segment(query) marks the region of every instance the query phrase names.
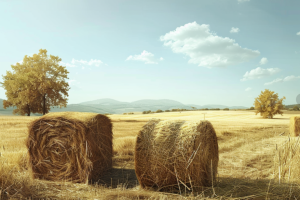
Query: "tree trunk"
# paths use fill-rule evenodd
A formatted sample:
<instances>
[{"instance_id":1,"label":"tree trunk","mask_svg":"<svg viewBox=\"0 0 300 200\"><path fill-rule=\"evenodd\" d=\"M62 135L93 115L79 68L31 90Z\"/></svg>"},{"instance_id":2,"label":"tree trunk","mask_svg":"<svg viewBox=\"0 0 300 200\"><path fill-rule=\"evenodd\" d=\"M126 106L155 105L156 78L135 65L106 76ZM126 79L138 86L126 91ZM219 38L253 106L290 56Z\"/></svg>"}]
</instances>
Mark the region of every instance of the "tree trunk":
<instances>
[{"instance_id":1,"label":"tree trunk","mask_svg":"<svg viewBox=\"0 0 300 200\"><path fill-rule=\"evenodd\" d=\"M27 103L27 110L28 108L27 115L28 116L30 116L31 110L30 112L30 107Z\"/></svg>"},{"instance_id":2,"label":"tree trunk","mask_svg":"<svg viewBox=\"0 0 300 200\"><path fill-rule=\"evenodd\" d=\"M44 94L43 97L43 115L45 115L46 111L46 107L45 105L46 101L45 103L46 99L46 96L45 98L46 94Z\"/></svg>"}]
</instances>

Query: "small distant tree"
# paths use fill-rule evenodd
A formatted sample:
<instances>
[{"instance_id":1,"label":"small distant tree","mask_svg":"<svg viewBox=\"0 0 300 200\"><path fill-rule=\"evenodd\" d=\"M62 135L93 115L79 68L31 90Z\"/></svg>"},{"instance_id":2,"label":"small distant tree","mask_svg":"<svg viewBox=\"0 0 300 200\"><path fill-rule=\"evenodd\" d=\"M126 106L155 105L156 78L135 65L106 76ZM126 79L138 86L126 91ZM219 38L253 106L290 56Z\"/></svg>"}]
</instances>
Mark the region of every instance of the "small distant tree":
<instances>
[{"instance_id":1,"label":"small distant tree","mask_svg":"<svg viewBox=\"0 0 300 200\"><path fill-rule=\"evenodd\" d=\"M262 117L264 118L273 118L273 116L277 114L281 114L282 116L283 112L281 111L283 108L283 106L282 101L287 98L284 97L280 99L278 98L278 94L273 91L271 91L267 89L264 90L266 91L261 91L261 94L256 98L255 99L254 103L256 112L256 116L259 112Z\"/></svg>"},{"instance_id":2,"label":"small distant tree","mask_svg":"<svg viewBox=\"0 0 300 200\"><path fill-rule=\"evenodd\" d=\"M255 108L254 107L250 107L250 110L254 110Z\"/></svg>"},{"instance_id":3,"label":"small distant tree","mask_svg":"<svg viewBox=\"0 0 300 200\"><path fill-rule=\"evenodd\" d=\"M165 112L170 112L170 110L165 110Z\"/></svg>"},{"instance_id":4,"label":"small distant tree","mask_svg":"<svg viewBox=\"0 0 300 200\"><path fill-rule=\"evenodd\" d=\"M293 108L294 111L299 111L299 108L296 104Z\"/></svg>"},{"instance_id":5,"label":"small distant tree","mask_svg":"<svg viewBox=\"0 0 300 200\"><path fill-rule=\"evenodd\" d=\"M155 112L158 113L164 112L160 109L159 109Z\"/></svg>"},{"instance_id":6,"label":"small distant tree","mask_svg":"<svg viewBox=\"0 0 300 200\"><path fill-rule=\"evenodd\" d=\"M222 110L229 110L229 108L225 108Z\"/></svg>"},{"instance_id":7,"label":"small distant tree","mask_svg":"<svg viewBox=\"0 0 300 200\"><path fill-rule=\"evenodd\" d=\"M143 111L143 114L147 114L151 113L151 110L147 110L149 111Z\"/></svg>"}]
</instances>

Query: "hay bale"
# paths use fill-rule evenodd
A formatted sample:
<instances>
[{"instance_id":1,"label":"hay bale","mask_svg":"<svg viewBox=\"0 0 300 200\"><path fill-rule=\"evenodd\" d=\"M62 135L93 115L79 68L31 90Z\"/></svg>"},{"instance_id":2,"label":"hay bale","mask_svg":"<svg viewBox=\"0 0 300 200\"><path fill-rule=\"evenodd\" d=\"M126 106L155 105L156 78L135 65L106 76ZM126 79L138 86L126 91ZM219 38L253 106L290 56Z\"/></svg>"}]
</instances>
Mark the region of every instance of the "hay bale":
<instances>
[{"instance_id":1,"label":"hay bale","mask_svg":"<svg viewBox=\"0 0 300 200\"><path fill-rule=\"evenodd\" d=\"M300 132L300 116L292 116L294 117L290 117L290 132L291 136L299 136Z\"/></svg>"},{"instance_id":2,"label":"hay bale","mask_svg":"<svg viewBox=\"0 0 300 200\"><path fill-rule=\"evenodd\" d=\"M59 112L57 113L49 113L30 123L28 127L29 133L26 143L28 150L29 164L29 168L32 172L33 177L36 178L54 181L70 181L80 183L85 183L90 180L97 180L104 172L112 167L112 126L111 121L107 116L94 113L72 112Z\"/></svg>"},{"instance_id":3,"label":"hay bale","mask_svg":"<svg viewBox=\"0 0 300 200\"><path fill-rule=\"evenodd\" d=\"M209 121L196 122L172 121L162 121L158 119L152 119L142 128L137 137L135 151L135 168L137 177L142 188L147 188L158 187L158 189L164 188L168 190L176 188L185 187L190 190L193 188L196 189L203 186L211 186L216 177L219 157L218 150L218 144L215 130Z\"/></svg>"}]
</instances>

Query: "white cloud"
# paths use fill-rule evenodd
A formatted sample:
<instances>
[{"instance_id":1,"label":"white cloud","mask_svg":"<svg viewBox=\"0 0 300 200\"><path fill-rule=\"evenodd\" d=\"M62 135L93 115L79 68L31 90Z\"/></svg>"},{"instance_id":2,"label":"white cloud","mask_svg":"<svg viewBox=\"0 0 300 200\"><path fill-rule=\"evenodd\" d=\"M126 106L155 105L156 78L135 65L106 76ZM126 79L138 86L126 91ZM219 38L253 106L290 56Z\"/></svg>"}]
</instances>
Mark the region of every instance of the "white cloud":
<instances>
[{"instance_id":1,"label":"white cloud","mask_svg":"<svg viewBox=\"0 0 300 200\"><path fill-rule=\"evenodd\" d=\"M162 57L160 59L161 61L164 60Z\"/></svg>"},{"instance_id":2,"label":"white cloud","mask_svg":"<svg viewBox=\"0 0 300 200\"><path fill-rule=\"evenodd\" d=\"M249 91L253 89L250 87L249 87L245 89L245 91Z\"/></svg>"},{"instance_id":3,"label":"white cloud","mask_svg":"<svg viewBox=\"0 0 300 200\"><path fill-rule=\"evenodd\" d=\"M90 61L80 60L76 60L73 58L71 62L72 64L76 64L91 65L89 66L93 65L98 67L102 64L104 63L100 60L92 59Z\"/></svg>"},{"instance_id":4,"label":"white cloud","mask_svg":"<svg viewBox=\"0 0 300 200\"><path fill-rule=\"evenodd\" d=\"M133 55L135 56L130 55L126 60L126 61L131 60L142 61L146 63L144 64L158 64L157 61L157 59L155 59L153 54L144 50L141 54L142 55ZM164 58L160 58L161 61Z\"/></svg>"},{"instance_id":5,"label":"white cloud","mask_svg":"<svg viewBox=\"0 0 300 200\"><path fill-rule=\"evenodd\" d=\"M224 67L241 63L257 57L260 53L259 51L255 51L239 46L234 40L227 37L220 37L210 31L209 25L205 24L200 25L195 22L192 22L176 28L176 30L170 32L160 37L160 40L164 42L164 45L170 47L174 53L181 53L190 57L189 63L196 64L199 66L210 68L215 67Z\"/></svg>"},{"instance_id":6,"label":"white cloud","mask_svg":"<svg viewBox=\"0 0 300 200\"><path fill-rule=\"evenodd\" d=\"M230 33L237 33L241 30L238 28L237 28L232 27L230 31Z\"/></svg>"},{"instance_id":7,"label":"white cloud","mask_svg":"<svg viewBox=\"0 0 300 200\"><path fill-rule=\"evenodd\" d=\"M270 85L275 83L282 82L282 79L278 78L270 82L263 84L266 85Z\"/></svg>"},{"instance_id":8,"label":"white cloud","mask_svg":"<svg viewBox=\"0 0 300 200\"><path fill-rule=\"evenodd\" d=\"M283 81L290 81L291 80L300 78L300 76L297 77L293 75L289 76L288 76L283 79Z\"/></svg>"},{"instance_id":9,"label":"white cloud","mask_svg":"<svg viewBox=\"0 0 300 200\"><path fill-rule=\"evenodd\" d=\"M104 63L100 60L92 59L89 61L81 60L77 60L73 58L71 62L72 63L68 63L60 62L60 64L65 66L68 67L77 67L77 65L86 65L93 66L91 65L98 67L102 64ZM84 67L83 68L84 70Z\"/></svg>"},{"instance_id":10,"label":"white cloud","mask_svg":"<svg viewBox=\"0 0 300 200\"><path fill-rule=\"evenodd\" d=\"M82 88L81 84L79 84L81 83L75 80L69 80L68 83L72 91L73 90L78 90Z\"/></svg>"},{"instance_id":11,"label":"white cloud","mask_svg":"<svg viewBox=\"0 0 300 200\"><path fill-rule=\"evenodd\" d=\"M295 35L299 35L300 37L300 31Z\"/></svg>"},{"instance_id":12,"label":"white cloud","mask_svg":"<svg viewBox=\"0 0 300 200\"><path fill-rule=\"evenodd\" d=\"M239 4L241 2L246 2L251 0L238 0Z\"/></svg>"},{"instance_id":13,"label":"white cloud","mask_svg":"<svg viewBox=\"0 0 300 200\"><path fill-rule=\"evenodd\" d=\"M281 82L285 82L290 81L296 79L300 79L300 76L297 77L293 75L289 76L288 76L282 79L280 78L278 78L270 82L265 83L264 85L271 85L275 83Z\"/></svg>"},{"instance_id":14,"label":"white cloud","mask_svg":"<svg viewBox=\"0 0 300 200\"><path fill-rule=\"evenodd\" d=\"M248 80L257 79L269 76L279 72L281 70L278 68L269 68L265 69L258 67L257 68L252 70L249 72L247 71L241 80L242 81Z\"/></svg>"},{"instance_id":15,"label":"white cloud","mask_svg":"<svg viewBox=\"0 0 300 200\"><path fill-rule=\"evenodd\" d=\"M76 66L69 63L65 63L61 61L59 64L67 67L76 67Z\"/></svg>"},{"instance_id":16,"label":"white cloud","mask_svg":"<svg viewBox=\"0 0 300 200\"><path fill-rule=\"evenodd\" d=\"M264 57L260 60L260 65L263 65L267 63L268 61L268 59Z\"/></svg>"}]
</instances>

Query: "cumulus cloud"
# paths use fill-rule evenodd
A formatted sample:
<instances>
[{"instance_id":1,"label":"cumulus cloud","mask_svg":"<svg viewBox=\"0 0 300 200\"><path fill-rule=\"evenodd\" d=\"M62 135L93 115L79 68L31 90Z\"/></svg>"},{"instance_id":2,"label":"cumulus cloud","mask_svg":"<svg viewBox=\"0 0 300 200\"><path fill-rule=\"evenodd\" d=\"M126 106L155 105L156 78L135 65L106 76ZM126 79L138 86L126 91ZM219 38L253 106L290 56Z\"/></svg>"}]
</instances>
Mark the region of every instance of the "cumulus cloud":
<instances>
[{"instance_id":1,"label":"cumulus cloud","mask_svg":"<svg viewBox=\"0 0 300 200\"><path fill-rule=\"evenodd\" d=\"M68 83L70 87L71 90L78 90L82 88L81 84L79 84L81 83L75 80L69 80Z\"/></svg>"},{"instance_id":2,"label":"cumulus cloud","mask_svg":"<svg viewBox=\"0 0 300 200\"><path fill-rule=\"evenodd\" d=\"M232 27L230 31L230 33L237 33L241 30L238 28L237 28Z\"/></svg>"},{"instance_id":3,"label":"cumulus cloud","mask_svg":"<svg viewBox=\"0 0 300 200\"><path fill-rule=\"evenodd\" d=\"M260 62L260 65L263 65L267 63L268 61L268 59L264 57L260 60L259 64Z\"/></svg>"},{"instance_id":4,"label":"cumulus cloud","mask_svg":"<svg viewBox=\"0 0 300 200\"><path fill-rule=\"evenodd\" d=\"M300 37L300 31L295 35L299 35Z\"/></svg>"},{"instance_id":5,"label":"cumulus cloud","mask_svg":"<svg viewBox=\"0 0 300 200\"><path fill-rule=\"evenodd\" d=\"M254 79L257 79L265 77L278 73L281 70L278 68L269 68L265 69L258 67L257 68L252 70L249 72L247 71L243 77L244 78L240 80L243 81L250 80Z\"/></svg>"},{"instance_id":6,"label":"cumulus cloud","mask_svg":"<svg viewBox=\"0 0 300 200\"><path fill-rule=\"evenodd\" d=\"M234 40L227 37L220 37L210 31L209 25L205 24L200 25L195 22L192 22L176 28L176 30L170 32L160 37L160 40L164 42L164 45L170 47L174 53L181 53L188 56L190 58L188 63L197 64L197 65L209 68L218 67L224 67L241 63L257 57L260 53L260 51L243 48L237 44Z\"/></svg>"},{"instance_id":7,"label":"cumulus cloud","mask_svg":"<svg viewBox=\"0 0 300 200\"><path fill-rule=\"evenodd\" d=\"M69 63L65 63L61 61L59 64L67 67L76 67L76 66Z\"/></svg>"},{"instance_id":8,"label":"cumulus cloud","mask_svg":"<svg viewBox=\"0 0 300 200\"><path fill-rule=\"evenodd\" d=\"M90 61L80 60L76 60L73 58L71 62L73 64L79 64L92 66L93 65L98 67L102 64L104 63L100 60L92 59Z\"/></svg>"},{"instance_id":9,"label":"cumulus cloud","mask_svg":"<svg viewBox=\"0 0 300 200\"><path fill-rule=\"evenodd\" d=\"M90 66L94 66L98 67L102 64L104 63L100 60L92 59L89 61L81 60L77 60L73 58L71 62L72 63L68 63L60 62L60 64L65 66L68 67L77 67L78 65L81 66L83 65L88 66L86 65ZM84 69L84 67L81 68Z\"/></svg>"},{"instance_id":10,"label":"cumulus cloud","mask_svg":"<svg viewBox=\"0 0 300 200\"><path fill-rule=\"evenodd\" d=\"M161 61L164 60L162 57L160 59Z\"/></svg>"},{"instance_id":11,"label":"cumulus cloud","mask_svg":"<svg viewBox=\"0 0 300 200\"><path fill-rule=\"evenodd\" d=\"M296 79L300 79L300 76L297 76L297 77L293 75L289 76L288 76L282 79L280 78L278 78L270 82L265 83L264 85L271 85L275 83L281 82L285 82L290 81Z\"/></svg>"},{"instance_id":12,"label":"cumulus cloud","mask_svg":"<svg viewBox=\"0 0 300 200\"><path fill-rule=\"evenodd\" d=\"M141 61L145 63L146 64L158 64L157 61L157 59L153 56L155 55L151 53L144 50L140 55L132 55L134 56L130 55L126 60L126 61L131 60ZM162 56L159 60L163 60Z\"/></svg>"},{"instance_id":13,"label":"cumulus cloud","mask_svg":"<svg viewBox=\"0 0 300 200\"><path fill-rule=\"evenodd\" d=\"M250 87L249 87L245 89L245 91L249 91L253 89Z\"/></svg>"}]
</instances>

